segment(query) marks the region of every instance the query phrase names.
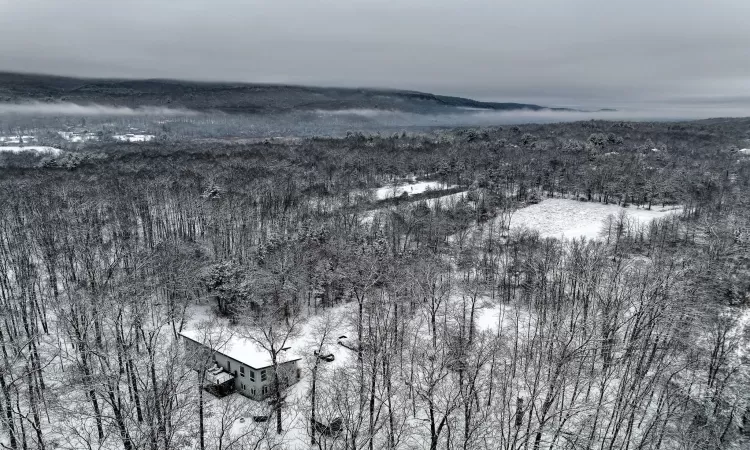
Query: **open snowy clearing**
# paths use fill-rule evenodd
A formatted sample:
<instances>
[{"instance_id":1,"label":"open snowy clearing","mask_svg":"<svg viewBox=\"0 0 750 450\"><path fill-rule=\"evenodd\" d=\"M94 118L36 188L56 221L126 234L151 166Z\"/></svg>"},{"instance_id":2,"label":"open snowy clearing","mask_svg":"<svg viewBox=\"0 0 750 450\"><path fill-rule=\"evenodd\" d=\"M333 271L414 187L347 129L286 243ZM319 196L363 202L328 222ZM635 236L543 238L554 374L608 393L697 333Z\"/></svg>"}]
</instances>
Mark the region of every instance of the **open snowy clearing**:
<instances>
[{"instance_id":1,"label":"open snowy clearing","mask_svg":"<svg viewBox=\"0 0 750 450\"><path fill-rule=\"evenodd\" d=\"M395 185L385 186L374 190L374 196L376 200L381 200L398 197L404 193L411 195L421 194L430 190L440 190L447 189L451 187L444 183L436 181L424 181L411 184Z\"/></svg>"},{"instance_id":2,"label":"open snowy clearing","mask_svg":"<svg viewBox=\"0 0 750 450\"><path fill-rule=\"evenodd\" d=\"M535 230L543 237L565 238L569 239L578 238L597 239L605 221L610 214L616 216L624 211L628 217L643 225L651 221L663 218L681 211L680 207L673 206L664 208L652 206L651 210L633 207L626 208L611 204L607 205L593 202L583 202L566 199L546 199L539 203L520 209L513 214L511 221L511 228L525 228Z\"/></svg>"},{"instance_id":3,"label":"open snowy clearing","mask_svg":"<svg viewBox=\"0 0 750 450\"><path fill-rule=\"evenodd\" d=\"M0 146L0 153L4 152L17 153L27 151L43 153L56 154L60 154L61 150L53 147L45 146Z\"/></svg>"}]
</instances>

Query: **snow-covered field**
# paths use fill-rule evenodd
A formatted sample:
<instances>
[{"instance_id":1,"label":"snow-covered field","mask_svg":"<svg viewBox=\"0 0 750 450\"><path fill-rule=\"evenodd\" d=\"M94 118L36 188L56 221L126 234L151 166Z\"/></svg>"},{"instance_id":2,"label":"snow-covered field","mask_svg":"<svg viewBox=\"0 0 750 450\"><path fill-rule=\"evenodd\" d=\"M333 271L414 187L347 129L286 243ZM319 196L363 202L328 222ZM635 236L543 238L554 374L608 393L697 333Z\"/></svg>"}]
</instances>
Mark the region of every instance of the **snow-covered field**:
<instances>
[{"instance_id":1,"label":"snow-covered field","mask_svg":"<svg viewBox=\"0 0 750 450\"><path fill-rule=\"evenodd\" d=\"M60 154L61 150L53 147L45 146L0 146L0 153L4 152L19 153L25 151L29 151L42 153L55 154Z\"/></svg>"},{"instance_id":2,"label":"snow-covered field","mask_svg":"<svg viewBox=\"0 0 750 450\"><path fill-rule=\"evenodd\" d=\"M635 220L640 224L645 224L653 220L663 218L671 214L679 213L682 209L673 206L665 208L654 206L649 210L632 206L627 208L615 205L608 205L592 202L583 202L565 199L546 199L539 203L520 209L513 214L511 221L511 228L526 228L538 231L542 237L568 238L568 239L584 237L588 239L597 239L605 221L610 214L616 216L624 211L630 218Z\"/></svg>"},{"instance_id":3,"label":"snow-covered field","mask_svg":"<svg viewBox=\"0 0 750 450\"><path fill-rule=\"evenodd\" d=\"M0 143L15 144L20 144L21 142L25 142L36 141L36 138L33 136L22 135L24 136L16 135L18 136L0 136Z\"/></svg>"},{"instance_id":4,"label":"snow-covered field","mask_svg":"<svg viewBox=\"0 0 750 450\"><path fill-rule=\"evenodd\" d=\"M134 134L130 133L126 134L114 135L113 138L119 141L126 142L147 142L152 140L156 137L154 135L142 134Z\"/></svg>"},{"instance_id":5,"label":"snow-covered field","mask_svg":"<svg viewBox=\"0 0 750 450\"><path fill-rule=\"evenodd\" d=\"M386 186L374 190L374 196L376 200L382 200L397 197L405 193L409 195L415 195L423 193L429 190L441 190L451 188L447 184L436 181L424 181L411 184L394 185Z\"/></svg>"},{"instance_id":6,"label":"snow-covered field","mask_svg":"<svg viewBox=\"0 0 750 450\"><path fill-rule=\"evenodd\" d=\"M82 133L62 131L58 131L58 134L63 138L69 142L75 143L79 143L92 140L97 140L98 136L93 133Z\"/></svg>"},{"instance_id":7,"label":"snow-covered field","mask_svg":"<svg viewBox=\"0 0 750 450\"><path fill-rule=\"evenodd\" d=\"M652 205L652 210L633 206L625 207L611 204L607 205L595 202L583 202L566 199L546 199L537 204L518 209L511 217L511 229L526 229L538 231L541 237L545 238L550 237L561 239L583 238L594 239L598 238L607 218L611 216L617 217L623 211L631 221L640 225L644 225L654 220L663 218L681 211L681 207L672 206L664 207ZM439 204L444 207L450 207L465 197L466 192L460 192L426 200L429 207L434 208ZM382 208L365 212L360 219L365 223L370 223L377 214L391 208ZM416 191L425 192L427 188L421 185Z\"/></svg>"}]
</instances>

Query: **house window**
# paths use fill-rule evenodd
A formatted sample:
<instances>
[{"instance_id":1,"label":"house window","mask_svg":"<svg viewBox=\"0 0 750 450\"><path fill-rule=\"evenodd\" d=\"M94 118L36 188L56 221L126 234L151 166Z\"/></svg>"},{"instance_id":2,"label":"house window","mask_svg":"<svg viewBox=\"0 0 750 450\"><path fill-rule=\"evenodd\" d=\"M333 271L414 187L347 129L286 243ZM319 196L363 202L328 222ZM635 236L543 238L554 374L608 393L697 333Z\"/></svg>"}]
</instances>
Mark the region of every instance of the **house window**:
<instances>
[{"instance_id":1,"label":"house window","mask_svg":"<svg viewBox=\"0 0 750 450\"><path fill-rule=\"evenodd\" d=\"M241 389L244 391L246 388L244 384L241 384Z\"/></svg>"},{"instance_id":2,"label":"house window","mask_svg":"<svg viewBox=\"0 0 750 450\"><path fill-rule=\"evenodd\" d=\"M250 391L252 396L255 396L256 394L256 390L255 388L251 388Z\"/></svg>"},{"instance_id":3,"label":"house window","mask_svg":"<svg viewBox=\"0 0 750 450\"><path fill-rule=\"evenodd\" d=\"M240 366L240 374L243 378L245 375L244 366Z\"/></svg>"},{"instance_id":4,"label":"house window","mask_svg":"<svg viewBox=\"0 0 750 450\"><path fill-rule=\"evenodd\" d=\"M251 382L255 382L255 374L254 370L250 370L249 373L250 380Z\"/></svg>"},{"instance_id":5,"label":"house window","mask_svg":"<svg viewBox=\"0 0 750 450\"><path fill-rule=\"evenodd\" d=\"M227 371L230 372L231 370L231 363L228 359L227 361Z\"/></svg>"},{"instance_id":6,"label":"house window","mask_svg":"<svg viewBox=\"0 0 750 450\"><path fill-rule=\"evenodd\" d=\"M296 372L297 378L298 380L301 376L301 369L297 368Z\"/></svg>"},{"instance_id":7,"label":"house window","mask_svg":"<svg viewBox=\"0 0 750 450\"><path fill-rule=\"evenodd\" d=\"M267 379L266 370L264 369L265 370L261 370L261 382L266 381Z\"/></svg>"},{"instance_id":8,"label":"house window","mask_svg":"<svg viewBox=\"0 0 750 450\"><path fill-rule=\"evenodd\" d=\"M262 394L265 395L268 393L268 387L269 386L265 385L263 386L262 387Z\"/></svg>"}]
</instances>

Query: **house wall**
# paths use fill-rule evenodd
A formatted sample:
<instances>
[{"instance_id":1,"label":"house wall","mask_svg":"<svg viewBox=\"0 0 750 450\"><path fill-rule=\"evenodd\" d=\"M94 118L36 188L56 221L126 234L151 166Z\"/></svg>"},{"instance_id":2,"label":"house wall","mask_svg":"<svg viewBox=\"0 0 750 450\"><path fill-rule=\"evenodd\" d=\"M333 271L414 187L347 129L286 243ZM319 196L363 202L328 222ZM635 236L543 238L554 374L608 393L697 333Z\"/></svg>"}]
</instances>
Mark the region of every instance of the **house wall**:
<instances>
[{"instance_id":1,"label":"house wall","mask_svg":"<svg viewBox=\"0 0 750 450\"><path fill-rule=\"evenodd\" d=\"M235 376L234 385L236 391L252 399L261 400L273 394L273 366L262 369L256 369L226 356L218 352L211 353L209 349L187 338L183 338L188 356L188 365L196 370L200 370L200 365L205 363L209 368L215 362L229 373ZM298 361L289 361L279 365L279 379L282 384L292 385L299 380L299 368ZM262 371L265 371L265 380L262 380ZM241 369L244 368L244 377ZM262 391L265 386L266 392Z\"/></svg>"},{"instance_id":2,"label":"house wall","mask_svg":"<svg viewBox=\"0 0 750 450\"><path fill-rule=\"evenodd\" d=\"M232 368L231 372L235 377L235 387L237 391L248 397L258 400L265 398L273 394L273 367L269 367L262 369L255 369L233 360L229 360ZM298 381L297 372L298 366L297 361L291 361L279 365L278 369L279 373L279 380L282 385L292 385ZM243 376L239 367L244 367L244 376ZM263 372L265 372L265 380L263 380ZM228 360L224 356L222 360ZM265 393L263 390L264 386L266 389ZM222 363L218 363L221 365L226 368ZM251 375L254 374L254 381Z\"/></svg>"}]
</instances>

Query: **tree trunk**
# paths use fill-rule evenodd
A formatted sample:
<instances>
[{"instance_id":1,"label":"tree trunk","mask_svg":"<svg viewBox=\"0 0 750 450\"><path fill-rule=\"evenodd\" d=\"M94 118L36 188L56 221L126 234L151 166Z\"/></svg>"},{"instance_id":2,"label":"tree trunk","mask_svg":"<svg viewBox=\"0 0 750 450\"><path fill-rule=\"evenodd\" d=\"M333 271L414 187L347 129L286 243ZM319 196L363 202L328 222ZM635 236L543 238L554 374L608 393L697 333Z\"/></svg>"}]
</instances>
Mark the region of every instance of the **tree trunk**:
<instances>
[{"instance_id":1,"label":"tree trunk","mask_svg":"<svg viewBox=\"0 0 750 450\"><path fill-rule=\"evenodd\" d=\"M205 450L205 434L204 411L203 388L202 384L204 376L203 370L199 370L201 371L197 371L198 377L198 403L199 425L199 434L200 450Z\"/></svg>"}]
</instances>

